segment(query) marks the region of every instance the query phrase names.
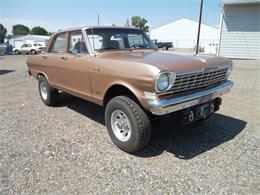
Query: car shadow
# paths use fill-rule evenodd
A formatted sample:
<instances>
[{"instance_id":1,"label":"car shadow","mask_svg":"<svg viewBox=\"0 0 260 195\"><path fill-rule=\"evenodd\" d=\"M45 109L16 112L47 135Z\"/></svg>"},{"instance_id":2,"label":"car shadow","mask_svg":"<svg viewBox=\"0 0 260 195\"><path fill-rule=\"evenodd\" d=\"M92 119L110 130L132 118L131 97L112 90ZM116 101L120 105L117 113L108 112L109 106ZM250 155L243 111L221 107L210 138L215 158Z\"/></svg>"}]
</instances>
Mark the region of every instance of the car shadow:
<instances>
[{"instance_id":1,"label":"car shadow","mask_svg":"<svg viewBox=\"0 0 260 195\"><path fill-rule=\"evenodd\" d=\"M190 125L184 126L176 122L171 118L175 117L170 115L153 122L152 132L152 136L151 141L148 147L143 150L136 153L137 156L146 158L155 156L159 155L165 151L169 152L173 154L177 157L181 159L187 160L191 159L224 143L233 139L237 135L245 128L247 123L242 120L216 113L214 113L210 118L205 121L195 123Z\"/></svg>"},{"instance_id":2,"label":"car shadow","mask_svg":"<svg viewBox=\"0 0 260 195\"><path fill-rule=\"evenodd\" d=\"M71 95L64 92L60 92L59 95L58 101L55 105L55 107L67 107L99 123L103 125L105 125L104 114L104 107L100 106L82 99L76 97Z\"/></svg>"},{"instance_id":3,"label":"car shadow","mask_svg":"<svg viewBox=\"0 0 260 195\"><path fill-rule=\"evenodd\" d=\"M0 69L0 75L2 75L16 71L14 70L6 70Z\"/></svg>"},{"instance_id":4,"label":"car shadow","mask_svg":"<svg viewBox=\"0 0 260 195\"><path fill-rule=\"evenodd\" d=\"M133 154L134 155L139 157L146 158L157 156L161 154L165 151L171 153L180 159L189 160L226 142L233 139L237 135L246 127L247 122L235 118L215 113L207 121L195 123L191 125L184 126L174 120L176 116L174 115L167 115L163 117L152 119L152 135L150 143L146 148ZM104 117L104 108L93 103L77 98L65 93L61 93L59 99L59 103L54 106L59 107L67 107L105 126Z\"/></svg>"}]
</instances>

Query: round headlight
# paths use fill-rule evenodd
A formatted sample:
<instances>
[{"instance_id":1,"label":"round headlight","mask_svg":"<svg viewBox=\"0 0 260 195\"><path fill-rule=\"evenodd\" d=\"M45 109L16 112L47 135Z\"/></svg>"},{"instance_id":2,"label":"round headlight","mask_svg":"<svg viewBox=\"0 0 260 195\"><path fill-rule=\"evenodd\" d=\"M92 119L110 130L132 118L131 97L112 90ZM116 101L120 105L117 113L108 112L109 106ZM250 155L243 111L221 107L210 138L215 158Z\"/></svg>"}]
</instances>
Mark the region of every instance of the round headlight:
<instances>
[{"instance_id":1,"label":"round headlight","mask_svg":"<svg viewBox=\"0 0 260 195\"><path fill-rule=\"evenodd\" d=\"M230 76L233 68L233 64L231 60L229 67L228 65L228 69L226 73L226 76Z\"/></svg>"},{"instance_id":2,"label":"round headlight","mask_svg":"<svg viewBox=\"0 0 260 195\"><path fill-rule=\"evenodd\" d=\"M157 91L161 91L160 92L168 90L171 86L172 87L174 80L174 76L173 74L175 73L165 72L164 73L160 73L157 77L156 83L156 87Z\"/></svg>"}]
</instances>

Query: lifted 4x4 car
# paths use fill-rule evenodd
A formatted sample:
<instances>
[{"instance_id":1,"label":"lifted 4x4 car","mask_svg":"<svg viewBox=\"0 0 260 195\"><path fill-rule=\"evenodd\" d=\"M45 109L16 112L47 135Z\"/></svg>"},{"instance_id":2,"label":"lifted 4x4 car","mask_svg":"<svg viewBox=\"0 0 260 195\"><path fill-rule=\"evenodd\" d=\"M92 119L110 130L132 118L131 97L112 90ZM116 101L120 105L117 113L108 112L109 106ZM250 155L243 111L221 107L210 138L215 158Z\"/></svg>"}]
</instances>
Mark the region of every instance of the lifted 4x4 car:
<instances>
[{"instance_id":1,"label":"lifted 4x4 car","mask_svg":"<svg viewBox=\"0 0 260 195\"><path fill-rule=\"evenodd\" d=\"M114 143L122 150L131 153L144 148L150 140L151 130L150 115L163 115L179 111L183 114L180 120L189 123L207 118L212 113L219 109L221 102L220 96L230 91L234 83L228 80L232 67L231 63L225 58L217 57L187 56L170 53L160 52L156 46L143 31L138 29L117 27L81 27L56 33L51 38L46 52L38 56L30 56L27 62L30 75L38 79L39 85L39 91L42 101L47 105L53 105L57 99L59 90L66 92L97 104L105 106L105 120L109 135Z\"/></svg>"}]
</instances>

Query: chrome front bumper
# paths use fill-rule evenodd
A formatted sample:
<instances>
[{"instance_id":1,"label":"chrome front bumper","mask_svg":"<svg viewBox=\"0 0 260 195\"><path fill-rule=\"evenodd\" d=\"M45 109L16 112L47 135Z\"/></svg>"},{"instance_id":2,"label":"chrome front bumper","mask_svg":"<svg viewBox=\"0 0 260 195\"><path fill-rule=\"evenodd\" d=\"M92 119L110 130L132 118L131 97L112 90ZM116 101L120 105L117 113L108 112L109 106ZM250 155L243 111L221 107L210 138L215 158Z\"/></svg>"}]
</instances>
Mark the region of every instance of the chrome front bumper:
<instances>
[{"instance_id":1,"label":"chrome front bumper","mask_svg":"<svg viewBox=\"0 0 260 195\"><path fill-rule=\"evenodd\" d=\"M216 87L188 95L175 98L172 98L172 97L160 100L152 100L148 102L148 106L150 107L150 110L153 114L158 115L162 115L174 112L180 110L185 109L190 107L208 102L215 99L216 98L221 96L226 93L230 91L234 84L232 81L228 81Z\"/></svg>"}]
</instances>

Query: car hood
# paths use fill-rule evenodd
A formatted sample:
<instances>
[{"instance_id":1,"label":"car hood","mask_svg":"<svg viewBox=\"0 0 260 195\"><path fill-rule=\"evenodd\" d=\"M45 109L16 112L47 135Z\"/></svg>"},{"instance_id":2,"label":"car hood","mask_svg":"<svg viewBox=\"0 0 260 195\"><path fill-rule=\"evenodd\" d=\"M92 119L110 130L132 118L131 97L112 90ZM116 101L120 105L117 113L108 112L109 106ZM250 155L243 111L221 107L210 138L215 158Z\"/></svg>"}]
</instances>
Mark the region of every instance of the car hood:
<instances>
[{"instance_id":1,"label":"car hood","mask_svg":"<svg viewBox=\"0 0 260 195\"><path fill-rule=\"evenodd\" d=\"M131 51L115 51L99 53L96 57L101 58L112 60L132 62L147 64L151 65L156 67L162 71L167 70L176 72L206 68L212 68L221 65L226 65L229 63L227 59L220 57L208 56L183 54L179 54L171 52L150 51L140 50L135 50Z\"/></svg>"}]
</instances>

